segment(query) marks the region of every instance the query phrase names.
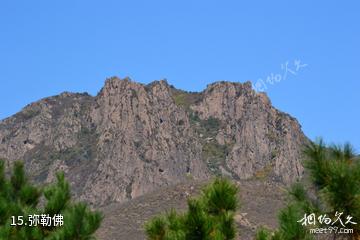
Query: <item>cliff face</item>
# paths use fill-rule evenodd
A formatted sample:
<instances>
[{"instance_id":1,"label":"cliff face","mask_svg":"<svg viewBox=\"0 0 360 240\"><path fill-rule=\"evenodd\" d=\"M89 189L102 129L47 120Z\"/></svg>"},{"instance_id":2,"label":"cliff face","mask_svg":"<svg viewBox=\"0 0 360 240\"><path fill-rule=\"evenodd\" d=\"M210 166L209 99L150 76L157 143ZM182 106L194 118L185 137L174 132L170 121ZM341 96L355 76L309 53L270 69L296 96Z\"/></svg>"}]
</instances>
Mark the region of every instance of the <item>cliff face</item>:
<instances>
[{"instance_id":1,"label":"cliff face","mask_svg":"<svg viewBox=\"0 0 360 240\"><path fill-rule=\"evenodd\" d=\"M302 145L308 141L302 132L297 120L286 114L272 107L271 103L267 96L263 93L255 93L251 88L251 82L243 84L225 82L221 82L210 85L205 91L201 102L190 107L197 112L201 119L208 119L212 117L218 119L222 122L222 126L216 134L215 138L217 143L231 146L226 156L224 166L231 172L234 177L243 178L271 176L274 180L278 180L288 183L302 175L303 169L300 163Z\"/></svg>"},{"instance_id":2,"label":"cliff face","mask_svg":"<svg viewBox=\"0 0 360 240\"><path fill-rule=\"evenodd\" d=\"M20 112L0 122L0 158L6 159L8 164L17 159L25 160L27 170L36 181L43 182L53 181L55 171L63 170L70 181L77 197L96 205L104 205L112 201L122 202L163 186L174 184L183 181L188 178L205 179L213 175L228 175L235 179L252 178L266 178L287 183L302 174L300 162L301 145L307 141L295 119L273 108L267 96L253 91L250 83L238 83L220 82L209 85L202 93L187 93L169 86L165 81L157 81L145 86L126 79L111 78L106 81L105 85L95 98L86 94L65 93L38 101L27 106Z\"/></svg>"}]
</instances>

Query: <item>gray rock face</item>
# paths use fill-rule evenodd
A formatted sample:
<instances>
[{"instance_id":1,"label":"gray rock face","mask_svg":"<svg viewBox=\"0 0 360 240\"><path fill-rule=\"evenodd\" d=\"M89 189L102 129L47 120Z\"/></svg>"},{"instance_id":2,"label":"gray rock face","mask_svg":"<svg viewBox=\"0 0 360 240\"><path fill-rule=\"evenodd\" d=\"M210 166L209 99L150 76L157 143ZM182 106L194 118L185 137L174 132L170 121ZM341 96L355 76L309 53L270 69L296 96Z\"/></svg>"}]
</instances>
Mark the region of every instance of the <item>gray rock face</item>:
<instances>
[{"instance_id":1,"label":"gray rock face","mask_svg":"<svg viewBox=\"0 0 360 240\"><path fill-rule=\"evenodd\" d=\"M204 93L204 97L201 102L190 107L198 113L201 119L208 119L212 117L218 119L222 122L222 126L216 134L216 141L221 144L232 144L224 163L225 167L231 171L233 176L240 178L249 178L253 176L262 177L269 175L286 183L288 183L301 176L303 171L301 164L301 146L308 141L302 132L300 126L296 120L287 114L281 112L273 107L265 93L255 93L251 88L251 82L243 84L224 82L210 84Z\"/></svg>"},{"instance_id":2,"label":"gray rock face","mask_svg":"<svg viewBox=\"0 0 360 240\"><path fill-rule=\"evenodd\" d=\"M296 119L273 108L266 95L253 92L250 83L238 83L220 82L209 85L202 93L190 93L175 89L164 81L157 81L145 86L127 79L110 78L96 97L85 94L65 93L38 101L27 106L20 112L0 122L0 158L4 158L8 164L17 159L24 159L27 170L37 182L52 182L56 171L63 170L70 181L76 197L98 206L114 202L122 202L167 185L179 183L189 178L198 179L206 179L213 175L228 175L235 179L258 178L269 178L287 183L302 175L300 160L301 146L307 141Z\"/></svg>"}]
</instances>

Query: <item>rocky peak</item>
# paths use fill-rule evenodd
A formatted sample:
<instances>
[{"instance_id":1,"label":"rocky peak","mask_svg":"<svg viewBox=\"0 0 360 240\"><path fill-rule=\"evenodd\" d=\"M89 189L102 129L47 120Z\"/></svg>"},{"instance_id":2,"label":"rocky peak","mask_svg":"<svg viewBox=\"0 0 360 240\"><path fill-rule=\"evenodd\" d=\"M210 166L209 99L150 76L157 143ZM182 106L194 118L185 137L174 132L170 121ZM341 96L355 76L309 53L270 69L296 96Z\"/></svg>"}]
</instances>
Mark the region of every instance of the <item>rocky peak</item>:
<instances>
[{"instance_id":1,"label":"rocky peak","mask_svg":"<svg viewBox=\"0 0 360 240\"><path fill-rule=\"evenodd\" d=\"M155 81L147 85L137 83L128 78L121 79L113 77L106 80L104 86L95 97L85 94L76 94L65 92L57 96L46 98L31 104L15 115L0 122L0 158L5 158L9 163L17 159L24 159L28 170L36 181L43 182L51 181L56 171L64 171L73 186L75 196L97 205L103 205L114 201L121 202L141 195L152 190L184 181L189 178L205 179L213 175L226 175L236 179L257 178L289 183L302 174L301 160L301 147L307 140L296 120L272 107L269 98L263 93L255 93L251 88L251 83L217 82L209 85L203 92L195 93L182 91L170 86L165 80Z\"/></svg>"},{"instance_id":2,"label":"rocky peak","mask_svg":"<svg viewBox=\"0 0 360 240\"><path fill-rule=\"evenodd\" d=\"M301 127L296 120L290 116L279 111L272 106L268 96L264 93L256 93L251 87L251 82L244 83L218 82L208 86L204 92L202 100L190 106L191 110L203 121L210 119L218 119L218 127L209 139L214 139L212 143L212 148L222 149L226 149L223 155L222 163L217 162L215 165L223 172L226 172L235 178L268 177L274 180L288 183L301 176L303 169L300 162L301 156L301 147L308 141L301 131Z\"/></svg>"},{"instance_id":3,"label":"rocky peak","mask_svg":"<svg viewBox=\"0 0 360 240\"><path fill-rule=\"evenodd\" d=\"M252 92L252 83L249 81L243 83L235 82L221 81L217 81L219 82L216 82L209 84L205 90L206 94L207 93L214 91L220 91L218 92L224 91L228 91L229 89L238 95L245 92Z\"/></svg>"},{"instance_id":4,"label":"rocky peak","mask_svg":"<svg viewBox=\"0 0 360 240\"><path fill-rule=\"evenodd\" d=\"M251 82L239 83L230 82L226 82L222 81L211 84L207 86L203 93L204 97L201 103L192 107L193 110L199 112L200 116L204 118L207 118L211 116L222 120L229 119L238 119L245 113L246 109L243 108L247 105L252 104L257 105L257 107L266 108L272 107L269 99L265 93L256 93L252 88Z\"/></svg>"}]
</instances>

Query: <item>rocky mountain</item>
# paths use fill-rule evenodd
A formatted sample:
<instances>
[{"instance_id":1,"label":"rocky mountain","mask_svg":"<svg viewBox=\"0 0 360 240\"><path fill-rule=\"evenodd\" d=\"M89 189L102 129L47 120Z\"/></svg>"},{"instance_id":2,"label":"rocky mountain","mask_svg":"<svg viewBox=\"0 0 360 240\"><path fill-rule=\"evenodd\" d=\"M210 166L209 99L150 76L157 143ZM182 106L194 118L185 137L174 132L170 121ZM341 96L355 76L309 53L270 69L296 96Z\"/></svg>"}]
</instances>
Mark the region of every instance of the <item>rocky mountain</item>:
<instances>
[{"instance_id":1,"label":"rocky mountain","mask_svg":"<svg viewBox=\"0 0 360 240\"><path fill-rule=\"evenodd\" d=\"M146 85L134 82L127 78L121 79L114 77L106 80L105 85L96 96L67 92L30 104L18 113L0 122L0 156L10 165L14 160L21 159L25 161L27 170L35 181L43 183L53 180L55 172L63 170L70 181L76 197L97 206L104 206L114 202L123 202L169 185L173 185L190 179L197 180L207 179L214 175L226 175L238 180L243 179L269 179L276 182L289 183L302 174L303 170L300 163L302 145L308 141L296 119L274 108L265 93L256 93L249 82L244 83L218 82L211 84L202 92L187 92L176 89L163 80Z\"/></svg>"}]
</instances>

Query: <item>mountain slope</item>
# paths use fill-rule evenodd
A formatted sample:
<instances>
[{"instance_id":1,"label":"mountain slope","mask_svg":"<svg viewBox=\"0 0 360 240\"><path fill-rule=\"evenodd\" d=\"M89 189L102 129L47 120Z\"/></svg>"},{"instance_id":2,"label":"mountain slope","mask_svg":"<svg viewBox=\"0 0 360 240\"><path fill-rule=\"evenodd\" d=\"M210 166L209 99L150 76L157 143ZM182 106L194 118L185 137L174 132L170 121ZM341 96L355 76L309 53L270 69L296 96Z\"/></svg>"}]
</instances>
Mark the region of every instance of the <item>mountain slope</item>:
<instances>
[{"instance_id":1,"label":"mountain slope","mask_svg":"<svg viewBox=\"0 0 360 240\"><path fill-rule=\"evenodd\" d=\"M105 216L102 225L95 235L101 240L116 240L123 239L140 240L145 239L144 226L145 222L155 216L174 209L183 212L187 209L187 199L190 197L198 197L202 188L209 182L186 181L176 185L163 188L159 190L145 194L130 201L123 203L115 203L101 209ZM257 227L264 226L274 229L277 227L277 215L279 210L283 208L286 197L285 191L279 186L270 182L258 180L241 180L237 183L240 190L238 197L240 201L240 208L235 214L235 220L238 231L237 239L249 240L254 238Z\"/></svg>"}]
</instances>

